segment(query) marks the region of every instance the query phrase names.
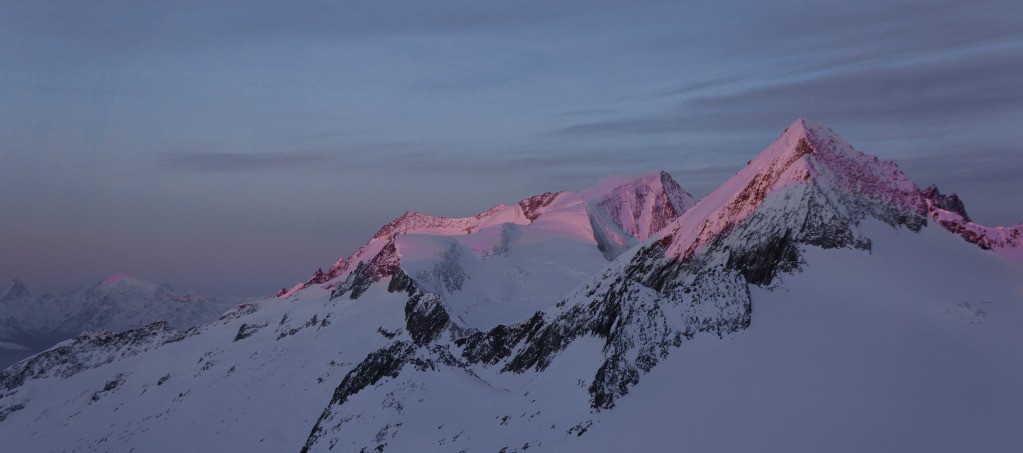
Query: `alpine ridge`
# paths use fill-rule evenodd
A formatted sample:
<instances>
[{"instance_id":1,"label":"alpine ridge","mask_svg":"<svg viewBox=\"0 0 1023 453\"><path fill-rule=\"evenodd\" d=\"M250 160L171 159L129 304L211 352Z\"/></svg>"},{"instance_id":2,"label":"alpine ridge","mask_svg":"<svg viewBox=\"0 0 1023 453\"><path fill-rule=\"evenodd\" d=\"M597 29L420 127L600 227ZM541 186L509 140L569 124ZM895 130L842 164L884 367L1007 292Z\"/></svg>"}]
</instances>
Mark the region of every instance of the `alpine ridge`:
<instances>
[{"instance_id":1,"label":"alpine ridge","mask_svg":"<svg viewBox=\"0 0 1023 453\"><path fill-rule=\"evenodd\" d=\"M450 218L409 211L382 227L367 244L348 257L338 259L325 273L321 268L307 281L282 290L276 295L282 298L311 285L326 284L330 287L336 287L362 264L367 266L373 259L384 260L393 252L395 238L400 235L423 234L436 236L497 235L507 240L507 231L514 226L530 227L540 219L535 229L561 229L557 233L574 236L583 241L593 241L598 249L610 260L629 246L646 239L694 204L693 198L686 192L665 172L630 176L611 176L594 186L575 193L542 193L510 205L500 204L473 216L462 218ZM484 241L473 252L482 255L495 252L496 248L507 244L494 245Z\"/></svg>"},{"instance_id":2,"label":"alpine ridge","mask_svg":"<svg viewBox=\"0 0 1023 453\"><path fill-rule=\"evenodd\" d=\"M1023 373L1018 324L1023 321L1023 260L1018 262L1021 226L997 229L971 223L960 199L916 186L895 164L858 151L825 126L801 119L715 191L697 202L665 173L610 177L579 192L545 193L461 219L408 212L386 225L358 251L271 298L238 305L214 321L181 332L162 322L122 332L82 335L0 372L0 433L12 448L129 450L152 446L187 429L188 438L174 440L179 448L250 451L659 451L685 449L722 451L1015 450L1023 439L1014 423L1023 404L1023 389L1014 377Z\"/></svg>"}]
</instances>

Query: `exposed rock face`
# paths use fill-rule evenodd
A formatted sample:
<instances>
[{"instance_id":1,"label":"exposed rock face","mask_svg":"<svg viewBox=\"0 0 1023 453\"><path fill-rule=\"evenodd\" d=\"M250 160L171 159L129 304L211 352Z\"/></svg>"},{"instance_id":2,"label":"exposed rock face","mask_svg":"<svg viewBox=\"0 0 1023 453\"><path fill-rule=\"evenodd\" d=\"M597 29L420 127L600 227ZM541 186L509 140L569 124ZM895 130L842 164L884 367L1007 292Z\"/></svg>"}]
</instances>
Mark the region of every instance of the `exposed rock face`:
<instances>
[{"instance_id":1,"label":"exposed rock face","mask_svg":"<svg viewBox=\"0 0 1023 453\"><path fill-rule=\"evenodd\" d=\"M522 211L524 216L531 221L536 220L541 214L543 209L549 205L555 200L560 193L545 192L545 193L531 197L527 199L518 202L518 205Z\"/></svg>"},{"instance_id":2,"label":"exposed rock face","mask_svg":"<svg viewBox=\"0 0 1023 453\"><path fill-rule=\"evenodd\" d=\"M385 378L396 378L406 366L422 371L433 370L440 366L463 368L466 367L442 347L418 348L414 345L401 341L396 341L387 347L372 353L344 377L341 383L335 391L327 409L321 415L314 426L301 451L306 452L317 447L319 442L324 439L324 435L341 427L346 421L329 408L342 405L353 395ZM336 439L331 439L329 449L336 447Z\"/></svg>"},{"instance_id":3,"label":"exposed rock face","mask_svg":"<svg viewBox=\"0 0 1023 453\"><path fill-rule=\"evenodd\" d=\"M988 227L971 222L956 212L946 210L932 204L929 215L932 219L947 230L960 236L967 241L985 250L1003 250L1023 248L1023 224L1019 224L1009 227Z\"/></svg>"},{"instance_id":4,"label":"exposed rock face","mask_svg":"<svg viewBox=\"0 0 1023 453\"><path fill-rule=\"evenodd\" d=\"M1006 250L1023 248L1023 224L1019 224L1009 227L989 227L972 222L966 213L965 205L956 194L944 195L940 193L936 186L932 185L921 191L921 195L927 202L929 217L947 230L960 236L967 241L985 250Z\"/></svg>"},{"instance_id":5,"label":"exposed rock face","mask_svg":"<svg viewBox=\"0 0 1023 453\"><path fill-rule=\"evenodd\" d=\"M936 185L931 185L921 191L921 195L925 198L931 207L945 210L957 214L967 221L972 222L966 211L965 206L957 194L953 193L946 195L941 194Z\"/></svg>"},{"instance_id":6,"label":"exposed rock face","mask_svg":"<svg viewBox=\"0 0 1023 453\"><path fill-rule=\"evenodd\" d=\"M28 379L51 377L67 378L82 371L102 365L117 359L136 355L167 343L182 340L187 334L176 331L165 322L159 321L143 327L118 333L103 331L85 332L75 339L70 340L0 372L0 390L8 392L20 386Z\"/></svg>"},{"instance_id":7,"label":"exposed rock face","mask_svg":"<svg viewBox=\"0 0 1023 453\"><path fill-rule=\"evenodd\" d=\"M357 267L349 276L347 280L336 289L332 291L331 299L348 294L354 301L368 289L370 285L385 278L393 276L398 267L399 257L393 240L387 242L380 252L368 262L360 262Z\"/></svg>"}]
</instances>

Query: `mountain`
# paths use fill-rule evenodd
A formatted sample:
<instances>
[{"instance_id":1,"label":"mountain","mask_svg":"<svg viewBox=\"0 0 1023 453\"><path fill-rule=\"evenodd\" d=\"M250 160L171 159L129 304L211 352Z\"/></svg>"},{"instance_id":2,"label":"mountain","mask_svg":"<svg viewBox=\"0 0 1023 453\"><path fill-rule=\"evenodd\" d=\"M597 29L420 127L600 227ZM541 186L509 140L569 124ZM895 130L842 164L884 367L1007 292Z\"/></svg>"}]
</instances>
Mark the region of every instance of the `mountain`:
<instances>
[{"instance_id":1,"label":"mountain","mask_svg":"<svg viewBox=\"0 0 1023 453\"><path fill-rule=\"evenodd\" d=\"M359 298L374 282L392 278L397 271L410 275L428 291L443 296L449 311L468 327L485 328L525 318L556 302L558 298L607 265L608 261L656 233L694 204L694 200L666 172L628 176L612 176L580 192L544 193L510 205L501 204L472 217L450 218L408 212L381 228L370 241L349 257L340 259L325 272L318 270L308 281L278 292L278 297L288 297L305 288L316 285L333 290L333 297Z\"/></svg>"},{"instance_id":2,"label":"mountain","mask_svg":"<svg viewBox=\"0 0 1023 453\"><path fill-rule=\"evenodd\" d=\"M0 434L12 448L131 450L173 443L175 449L251 451L675 451L1016 451L1023 443L1017 424L1023 410L1023 353L1017 347L1023 315L1023 262L1016 262L1018 228L986 228L969 221L964 207L912 183L895 164L857 151L824 126L800 120L722 186L695 204L665 173L611 178L578 193L541 195L459 220L409 212L382 228L363 248L274 298L238 306L215 321L181 332L162 322L119 333L88 334L56 346L0 373Z\"/></svg>"},{"instance_id":3,"label":"mountain","mask_svg":"<svg viewBox=\"0 0 1023 453\"><path fill-rule=\"evenodd\" d=\"M339 259L325 272L318 270L308 281L280 291L277 296L286 296L309 286L347 277L359 266L379 257L383 250L393 248L396 236L413 234L448 237L482 236L479 244L467 244L478 256L500 252L490 236L506 237L507 231L493 227L508 228L519 234L520 226L546 236L556 236L595 246L610 260L632 245L658 231L695 203L694 199L666 173L660 172L630 176L611 176L593 186L576 193L545 193L528 198L511 205L500 204L474 216L462 218L450 218L409 211L382 227L367 244L348 257ZM489 231L490 235L480 235L480 231Z\"/></svg>"},{"instance_id":4,"label":"mountain","mask_svg":"<svg viewBox=\"0 0 1023 453\"><path fill-rule=\"evenodd\" d=\"M82 332L96 330L122 331L162 320L181 330L216 318L237 301L223 301L201 295L176 293L167 283L159 284L139 279L123 274L116 274L92 286L75 289L61 294L32 297L21 280L15 280L0 301L0 341L7 346L0 350L0 367L5 368L17 361L48 348L61 341L76 337Z\"/></svg>"},{"instance_id":5,"label":"mountain","mask_svg":"<svg viewBox=\"0 0 1023 453\"><path fill-rule=\"evenodd\" d=\"M31 295L22 281L18 279L14 279L10 287L9 288L0 299L0 303L4 303L18 299L29 298Z\"/></svg>"}]
</instances>

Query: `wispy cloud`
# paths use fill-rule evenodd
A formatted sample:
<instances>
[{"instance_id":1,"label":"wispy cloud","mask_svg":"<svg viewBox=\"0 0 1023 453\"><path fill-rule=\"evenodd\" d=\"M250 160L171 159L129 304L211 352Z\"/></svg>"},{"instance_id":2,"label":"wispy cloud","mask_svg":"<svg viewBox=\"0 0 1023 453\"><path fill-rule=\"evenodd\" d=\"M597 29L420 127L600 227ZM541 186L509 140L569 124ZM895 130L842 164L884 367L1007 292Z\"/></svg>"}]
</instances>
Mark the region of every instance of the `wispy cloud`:
<instances>
[{"instance_id":1,"label":"wispy cloud","mask_svg":"<svg viewBox=\"0 0 1023 453\"><path fill-rule=\"evenodd\" d=\"M325 154L303 153L228 153L219 152L215 153L201 153L165 156L160 163L167 168L192 172L213 173L260 171L274 171L304 169L312 168L328 160L329 156Z\"/></svg>"},{"instance_id":2,"label":"wispy cloud","mask_svg":"<svg viewBox=\"0 0 1023 453\"><path fill-rule=\"evenodd\" d=\"M959 118L980 116L994 118L1023 110L1023 60L1017 57L1023 50L1022 45L1004 49L978 52L970 56L877 67L854 68L822 74L808 78L798 77L733 93L704 95L687 100L673 108L643 115L569 125L554 131L566 135L604 135L649 134L754 128L774 125L781 118L790 121L800 117L809 117L832 123L907 121L919 122L937 119L949 121Z\"/></svg>"}]
</instances>

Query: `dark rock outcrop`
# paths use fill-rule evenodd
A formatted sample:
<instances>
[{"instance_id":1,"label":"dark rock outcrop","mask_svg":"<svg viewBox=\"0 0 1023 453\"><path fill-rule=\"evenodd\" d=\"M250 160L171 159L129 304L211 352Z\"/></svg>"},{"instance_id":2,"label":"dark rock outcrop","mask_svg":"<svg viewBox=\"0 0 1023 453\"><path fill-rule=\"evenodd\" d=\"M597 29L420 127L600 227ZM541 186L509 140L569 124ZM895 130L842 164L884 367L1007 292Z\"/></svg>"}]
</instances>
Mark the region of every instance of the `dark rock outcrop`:
<instances>
[{"instance_id":1,"label":"dark rock outcrop","mask_svg":"<svg viewBox=\"0 0 1023 453\"><path fill-rule=\"evenodd\" d=\"M966 221L973 222L967 213L964 204L955 192L948 195L942 195L936 185L931 185L921 191L921 195L935 207L958 214L963 217Z\"/></svg>"}]
</instances>

